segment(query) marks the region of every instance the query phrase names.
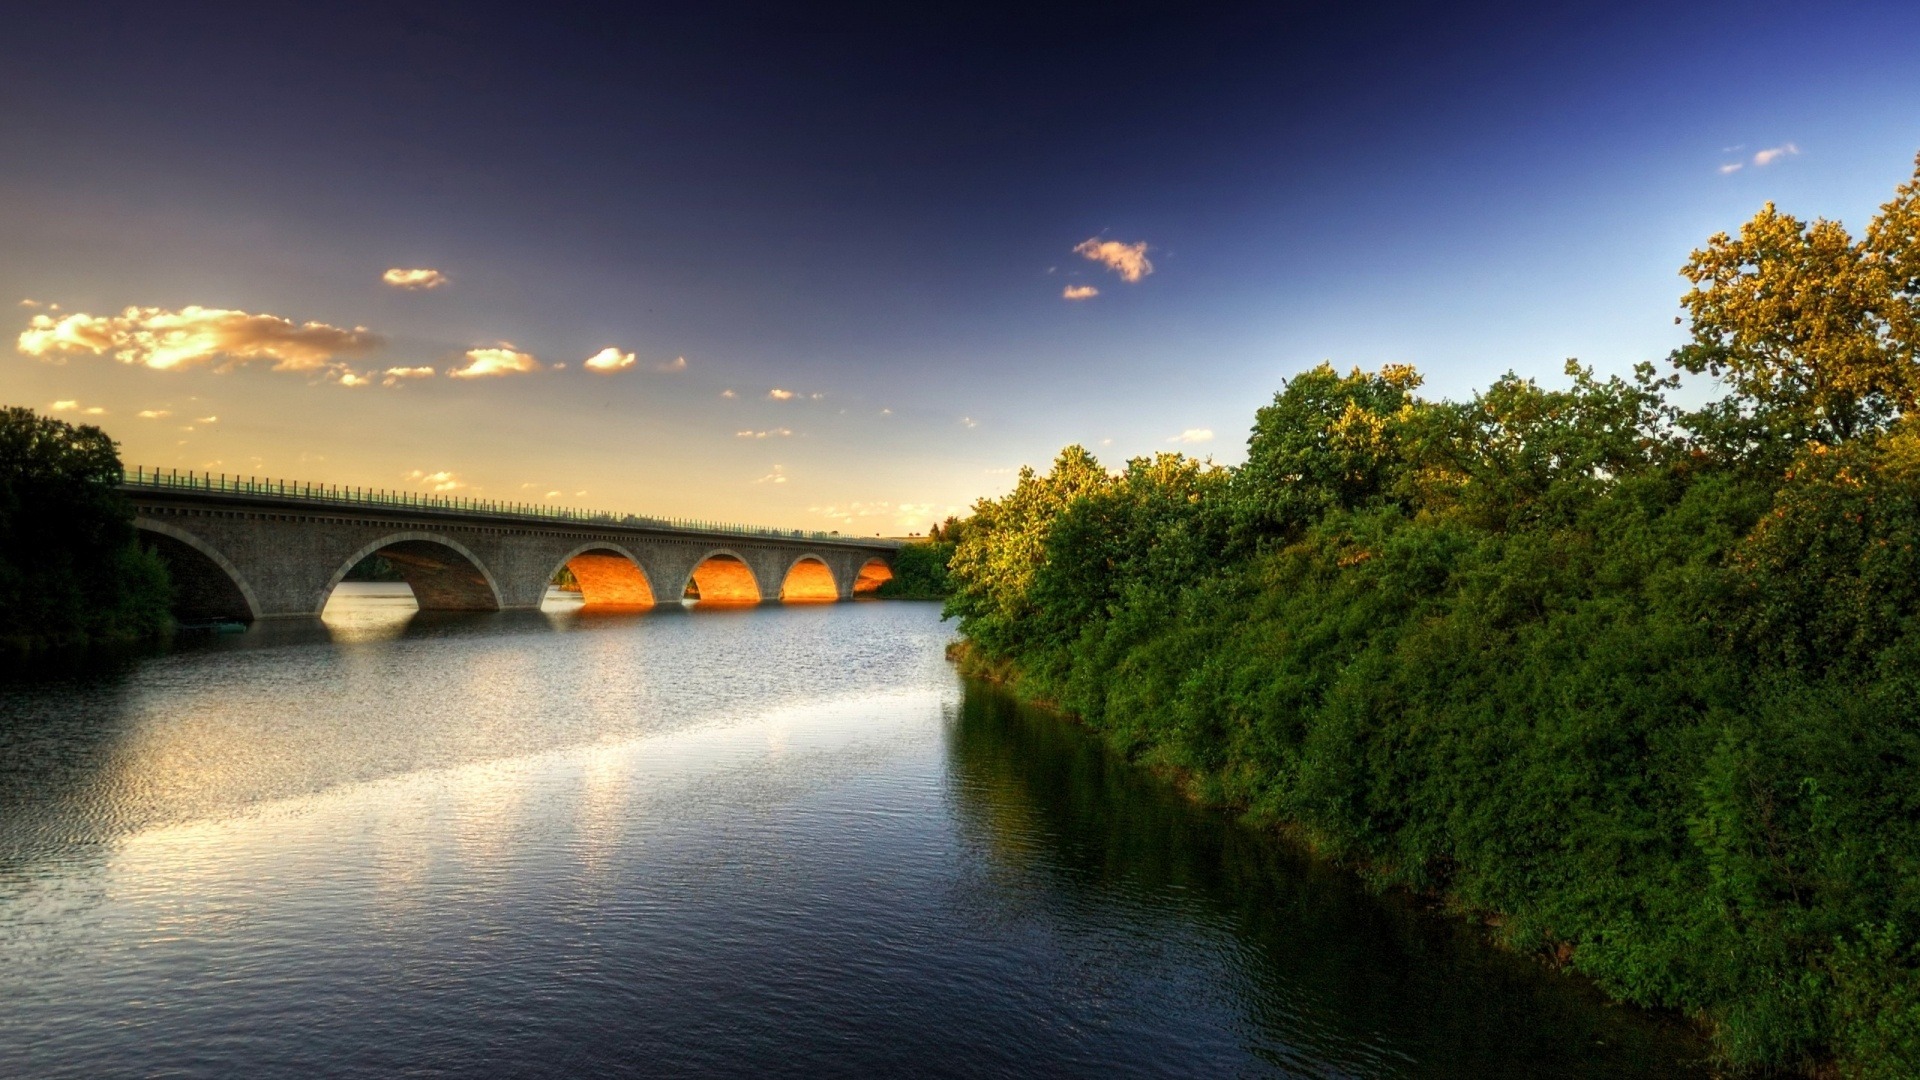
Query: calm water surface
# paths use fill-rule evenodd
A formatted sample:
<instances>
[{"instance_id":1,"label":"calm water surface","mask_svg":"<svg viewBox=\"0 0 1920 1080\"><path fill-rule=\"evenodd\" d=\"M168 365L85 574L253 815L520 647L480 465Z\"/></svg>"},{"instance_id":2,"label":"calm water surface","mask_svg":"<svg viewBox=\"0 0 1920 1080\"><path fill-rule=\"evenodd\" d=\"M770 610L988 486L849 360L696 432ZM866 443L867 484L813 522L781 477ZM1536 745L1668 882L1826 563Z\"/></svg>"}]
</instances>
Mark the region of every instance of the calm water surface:
<instances>
[{"instance_id":1,"label":"calm water surface","mask_svg":"<svg viewBox=\"0 0 1920 1080\"><path fill-rule=\"evenodd\" d=\"M1478 1077L1699 1076L1700 1047L1672 1025L1603 1004L1593 994L1291 855L1270 839L1195 810L1105 756L1078 731L957 678L942 657L950 633L931 604L881 603L637 615L414 616L406 599L361 598L330 607L326 624L262 628L136 662L0 685L0 1074L8 1077L770 1075Z\"/></svg>"}]
</instances>

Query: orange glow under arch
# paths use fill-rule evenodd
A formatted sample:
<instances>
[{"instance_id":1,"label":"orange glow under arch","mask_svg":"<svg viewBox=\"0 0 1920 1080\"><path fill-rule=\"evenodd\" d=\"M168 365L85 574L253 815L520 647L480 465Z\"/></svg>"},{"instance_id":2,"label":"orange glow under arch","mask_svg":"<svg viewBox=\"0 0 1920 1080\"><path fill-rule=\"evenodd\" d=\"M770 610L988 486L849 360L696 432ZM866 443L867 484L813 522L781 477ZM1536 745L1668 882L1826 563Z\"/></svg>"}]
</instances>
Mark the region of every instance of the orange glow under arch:
<instances>
[{"instance_id":1,"label":"orange glow under arch","mask_svg":"<svg viewBox=\"0 0 1920 1080\"><path fill-rule=\"evenodd\" d=\"M855 594L870 594L875 592L886 582L894 578L891 569L882 561L873 559L860 568L854 587Z\"/></svg>"},{"instance_id":2,"label":"orange glow under arch","mask_svg":"<svg viewBox=\"0 0 1920 1080\"><path fill-rule=\"evenodd\" d=\"M781 599L791 602L827 602L839 600L838 588L830 569L820 560L809 557L798 561L791 567L782 586Z\"/></svg>"},{"instance_id":3,"label":"orange glow under arch","mask_svg":"<svg viewBox=\"0 0 1920 1080\"><path fill-rule=\"evenodd\" d=\"M645 574L631 558L614 551L597 550L583 552L570 558L566 564L580 586L583 604L588 607L640 608L654 606L655 597Z\"/></svg>"},{"instance_id":4,"label":"orange glow under arch","mask_svg":"<svg viewBox=\"0 0 1920 1080\"><path fill-rule=\"evenodd\" d=\"M718 554L709 557L694 569L687 593L704 604L757 604L761 598L759 587L749 567L734 555Z\"/></svg>"}]
</instances>

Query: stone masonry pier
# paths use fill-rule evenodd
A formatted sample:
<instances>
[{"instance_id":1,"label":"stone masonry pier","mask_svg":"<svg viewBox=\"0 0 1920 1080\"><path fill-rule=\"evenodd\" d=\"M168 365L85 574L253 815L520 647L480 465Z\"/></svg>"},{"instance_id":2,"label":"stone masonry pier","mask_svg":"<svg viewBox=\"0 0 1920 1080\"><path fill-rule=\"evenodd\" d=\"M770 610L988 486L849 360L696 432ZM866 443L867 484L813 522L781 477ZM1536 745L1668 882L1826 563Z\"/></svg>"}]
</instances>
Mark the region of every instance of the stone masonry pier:
<instances>
[{"instance_id":1,"label":"stone masonry pier","mask_svg":"<svg viewBox=\"0 0 1920 1080\"><path fill-rule=\"evenodd\" d=\"M134 506L142 540L167 560L176 588L176 615L184 621L316 617L346 573L368 555L379 554L405 578L422 610L537 609L558 570L570 568L589 607L643 608L696 596L702 604L846 600L878 588L889 577L898 541L646 518L329 486L139 471L122 486Z\"/></svg>"}]
</instances>

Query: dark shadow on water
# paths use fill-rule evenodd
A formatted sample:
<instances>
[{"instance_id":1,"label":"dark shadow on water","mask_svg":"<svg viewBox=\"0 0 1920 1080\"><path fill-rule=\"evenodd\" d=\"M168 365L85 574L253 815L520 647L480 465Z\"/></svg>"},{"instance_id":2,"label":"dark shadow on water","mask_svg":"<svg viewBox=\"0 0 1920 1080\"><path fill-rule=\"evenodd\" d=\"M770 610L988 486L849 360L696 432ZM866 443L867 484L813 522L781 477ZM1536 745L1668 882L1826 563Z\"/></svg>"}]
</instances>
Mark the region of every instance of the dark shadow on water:
<instances>
[{"instance_id":1,"label":"dark shadow on water","mask_svg":"<svg viewBox=\"0 0 1920 1080\"><path fill-rule=\"evenodd\" d=\"M1023 706L990 684L970 683L948 739L958 814L1008 862L1046 876L1058 890L1163 903L1177 896L1237 938L1248 1041L1255 1054L1283 1067L1305 1040L1310 1057L1343 1063L1352 1075L1451 1077L1704 1077L1706 1045L1677 1020L1609 1004L1591 985L1495 949L1472 928L1424 910L1409 899L1370 894L1352 874L1306 856L1277 838L1196 807L1165 785L1114 757L1088 732L1065 720Z\"/></svg>"}]
</instances>

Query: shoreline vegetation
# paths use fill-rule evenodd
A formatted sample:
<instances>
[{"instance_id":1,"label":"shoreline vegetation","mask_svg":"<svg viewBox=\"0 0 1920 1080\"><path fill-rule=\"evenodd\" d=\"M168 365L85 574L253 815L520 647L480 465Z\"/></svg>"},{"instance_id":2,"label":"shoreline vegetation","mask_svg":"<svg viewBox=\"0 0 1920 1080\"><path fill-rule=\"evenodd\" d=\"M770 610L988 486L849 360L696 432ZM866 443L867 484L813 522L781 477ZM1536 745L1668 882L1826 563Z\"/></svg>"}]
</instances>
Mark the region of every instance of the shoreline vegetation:
<instances>
[{"instance_id":1,"label":"shoreline vegetation","mask_svg":"<svg viewBox=\"0 0 1920 1080\"><path fill-rule=\"evenodd\" d=\"M160 557L139 545L131 506L117 488L123 473L115 443L98 426L76 426L18 407L0 408L0 652L17 658L53 650L125 645L164 637L172 631L169 579Z\"/></svg>"},{"instance_id":2,"label":"shoreline vegetation","mask_svg":"<svg viewBox=\"0 0 1920 1080\"><path fill-rule=\"evenodd\" d=\"M1327 364L1294 377L1255 418L1245 463L1236 469L1166 453L1111 471L1076 445L1000 499L979 501L955 537L946 612L960 621L959 665L1082 722L1130 760L1180 778L1191 797L1280 830L1383 887L1405 887L1484 920L1501 944L1589 977L1614 998L1694 1017L1731 1070L1890 1078L1920 1076L1920 416L1920 160L1857 240L1835 221L1802 222L1768 205L1735 235L1714 235L1685 265L1690 340L1658 368L1606 380L1570 361L1562 389L1507 375L1465 402L1425 399L1412 367L1340 373ZM1693 410L1678 404L1682 376L1710 376L1726 396Z\"/></svg>"}]
</instances>

